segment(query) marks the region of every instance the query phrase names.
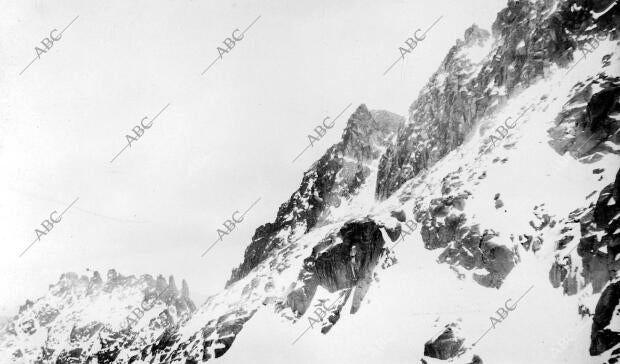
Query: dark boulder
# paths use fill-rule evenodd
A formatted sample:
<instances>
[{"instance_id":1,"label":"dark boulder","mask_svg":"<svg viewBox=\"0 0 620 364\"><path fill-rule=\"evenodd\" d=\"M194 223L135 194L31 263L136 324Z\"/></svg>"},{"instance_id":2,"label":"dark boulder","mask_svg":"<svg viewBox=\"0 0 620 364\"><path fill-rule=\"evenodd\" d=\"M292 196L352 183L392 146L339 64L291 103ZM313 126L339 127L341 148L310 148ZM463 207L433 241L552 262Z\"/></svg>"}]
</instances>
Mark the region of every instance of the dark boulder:
<instances>
[{"instance_id":1,"label":"dark boulder","mask_svg":"<svg viewBox=\"0 0 620 364\"><path fill-rule=\"evenodd\" d=\"M620 327L608 327L611 320L620 303L620 282L616 282L608 285L601 295L597 303L593 319L590 348L589 349L590 355L599 355L620 343Z\"/></svg>"},{"instance_id":2,"label":"dark boulder","mask_svg":"<svg viewBox=\"0 0 620 364\"><path fill-rule=\"evenodd\" d=\"M424 355L428 357L444 360L450 359L460 355L464 352L463 344L465 340L464 338L458 336L459 327L457 323L452 323L447 325L444 331L437 337L426 342L424 348Z\"/></svg>"}]
</instances>

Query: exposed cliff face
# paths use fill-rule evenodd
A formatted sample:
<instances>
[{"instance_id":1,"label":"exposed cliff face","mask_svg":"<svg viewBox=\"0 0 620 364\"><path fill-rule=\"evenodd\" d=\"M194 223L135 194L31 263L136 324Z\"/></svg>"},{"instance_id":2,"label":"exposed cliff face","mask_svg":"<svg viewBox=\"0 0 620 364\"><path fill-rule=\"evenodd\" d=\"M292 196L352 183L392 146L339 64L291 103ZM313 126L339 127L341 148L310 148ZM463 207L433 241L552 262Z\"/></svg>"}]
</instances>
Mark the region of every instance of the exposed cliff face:
<instances>
[{"instance_id":1,"label":"exposed cliff face","mask_svg":"<svg viewBox=\"0 0 620 364\"><path fill-rule=\"evenodd\" d=\"M592 317L591 341L590 350L590 355L599 355L620 343L620 326L612 324L614 317L620 313L620 258L620 199L620 168L613 183L608 185L600 193L595 203L591 207L577 211L572 215L567 227L562 230L563 234L562 239L557 242L558 250L560 254L567 250L567 245L577 234L581 236L576 247L576 255L569 253L561 259L559 254L551 268L549 277L553 286L558 287L562 286L564 294L575 295L590 287L593 294L601 293L593 313L588 309L581 313ZM570 224L579 226L578 232L570 228ZM616 350L613 356L620 359L620 350Z\"/></svg>"},{"instance_id":2,"label":"exposed cliff face","mask_svg":"<svg viewBox=\"0 0 620 364\"><path fill-rule=\"evenodd\" d=\"M408 312L437 296L436 304L452 299L459 305L468 299L476 309L485 304L477 296L496 302L507 302L507 287L521 281L547 287L554 295L542 296L566 310L567 300L549 286L579 298L579 307L562 319L586 322L590 328L590 355L608 355L610 364L618 360L618 284L620 170L612 180L620 158L618 57L615 51L586 61L595 70L567 86L555 82L575 60L574 52L601 35L617 43L618 10L609 11L612 1L573 0L565 1L544 0L538 1L508 1L508 6L499 13L490 33L472 25L455 45L409 109L408 122L387 111L370 111L362 104L349 118L340 143L331 147L304 175L300 186L280 208L274 221L258 227L239 267L234 269L225 289L195 309L184 281L179 290L172 278L124 277L111 270L104 282L97 272L90 278L67 275L51 288L47 299L26 302L0 339L0 353L14 363L34 358L43 363L66 362L133 363L197 363L215 359L230 351L239 335L253 329L247 324L260 309L274 312L281 321L318 323L325 334L345 315L377 307L366 303L372 298L383 303L363 317L377 317L392 331L399 320L409 320L416 332L441 330L439 335L421 334L412 343L407 336L405 353L418 348L420 356L481 364L479 354L497 363L506 357L471 343L497 306L461 320L447 320L441 312L425 323ZM504 116L515 117L516 111L524 117L509 132L491 143L482 137L493 123L502 125ZM81 303L109 299L116 321L86 315ZM401 279L393 290L375 291L387 268L398 270ZM437 273L435 262L445 264L448 278L429 277L419 269L404 270L401 260ZM154 307L133 323L125 316L144 303ZM49 329L43 345L15 341L41 333L43 328ZM547 322L552 331L538 341L557 340L556 322ZM432 281L431 291L408 292L425 280ZM522 338L505 337L517 347L530 349ZM545 353L540 352L540 362L558 362ZM406 306L405 315L392 314L392 308ZM332 330L330 334L350 339L346 331ZM569 176L555 165L565 160ZM378 362L393 354L383 348ZM401 243L397 260L395 243ZM386 303L386 294L397 304ZM414 356L397 362L415 361ZM57 338L69 337L68 344Z\"/></svg>"},{"instance_id":3,"label":"exposed cliff face","mask_svg":"<svg viewBox=\"0 0 620 364\"><path fill-rule=\"evenodd\" d=\"M229 350L246 322L263 306L268 305L285 318L294 321L306 311L315 297L316 290L320 287L331 292L345 289L349 291L341 305L345 304L353 290L352 301L357 308L372 281L371 274L383 251L384 242L379 229L387 229L393 235L400 231L396 222L378 223L371 219L348 222L331 214L333 210L341 209L366 186L374 186L378 160L405 119L387 111L369 111L365 105L360 105L350 117L340 143L333 146L305 173L299 189L280 207L275 221L259 227L245 253L245 259L238 268L234 269L225 291L209 298L183 327L170 328L165 335L143 348L141 360L162 360L168 362L185 359L192 363L200 362L219 357ZM278 274L297 269L298 281L281 281ZM356 245L355 264L351 264L351 247ZM283 295L283 289L290 292Z\"/></svg>"},{"instance_id":4,"label":"exposed cliff face","mask_svg":"<svg viewBox=\"0 0 620 364\"><path fill-rule=\"evenodd\" d=\"M373 282L375 269L387 256L383 232L392 239L397 237L402 229L395 219L384 216L381 222L369 217L337 222L319 228L284 247L277 247L250 275L231 284L227 290L209 298L182 327L173 327L142 350L144 361L157 360L168 362L187 360L192 363L202 362L222 355L230 349L247 321L260 309L267 306L285 319L295 322L320 302L330 302L329 318L321 324L324 334L337 323L344 306L350 303L351 307L350 313L354 314L362 306L362 301ZM283 279L281 275L292 276L298 278L291 280Z\"/></svg>"},{"instance_id":5,"label":"exposed cliff face","mask_svg":"<svg viewBox=\"0 0 620 364\"><path fill-rule=\"evenodd\" d=\"M333 205L340 206L340 199L349 199L356 194L372 173L373 165L391 142L398 128L402 125L404 118L386 111L370 111L363 103L349 118L342 136L342 141L328 149L326 153L305 173L298 190L279 209L275 221L261 226L257 229L244 255L244 260L238 268L234 269L227 285L239 280L266 258L275 248L285 246L295 237L305 233L324 221L326 211Z\"/></svg>"},{"instance_id":6,"label":"exposed cliff face","mask_svg":"<svg viewBox=\"0 0 620 364\"><path fill-rule=\"evenodd\" d=\"M285 305L281 305L280 309L288 307L299 316L303 316L313 299L318 285L330 292L334 292L345 289L349 290L354 289L354 297L351 309L354 314L359 308L361 301L372 282L372 274L384 252L385 242L379 228L384 228L371 219L363 219L359 221L347 222L338 232L329 236L314 247L311 255L304 260L304 267L300 274L299 280L303 283L288 295ZM393 235L399 232L388 228ZM348 293L341 306L347 302Z\"/></svg>"},{"instance_id":7,"label":"exposed cliff face","mask_svg":"<svg viewBox=\"0 0 620 364\"><path fill-rule=\"evenodd\" d=\"M378 198L383 199L388 197L406 181L416 176L423 170L429 167L455 147L463 142L466 134L471 128L473 124L487 109L498 95L493 95L493 89L487 86L494 76L491 69L481 68L484 60L479 60L479 54L486 56L490 36L488 32L474 26L466 31L465 40L458 42L448 53L438 70L431 78L409 110L409 119L407 125L399 131L396 143L387 150L380 162L376 192ZM469 58L470 53L474 56Z\"/></svg>"},{"instance_id":8,"label":"exposed cliff face","mask_svg":"<svg viewBox=\"0 0 620 364\"><path fill-rule=\"evenodd\" d=\"M463 184L458 173L453 173L442 180L441 197L432 199L428 208L419 210L415 219L422 225L421 232L422 239L427 249L444 249L437 259L438 262L462 267L468 270L485 270L488 274L474 273L473 278L480 284L487 287L499 288L505 278L519 260L519 255L515 246L509 247L502 243L499 234L490 229L481 230L480 224L476 223L472 224L468 220L467 201L472 192L461 189Z\"/></svg>"},{"instance_id":9,"label":"exposed cliff face","mask_svg":"<svg viewBox=\"0 0 620 364\"><path fill-rule=\"evenodd\" d=\"M547 74L552 64L564 67L572 58L572 54L596 34L607 36L619 21L617 12L610 11L595 19L592 12L609 7L614 1L566 1L561 3L549 1L509 1L507 7L499 13L492 29L495 42L491 44L489 33L474 26L465 32L464 40L458 42L449 52L438 71L434 74L411 107L407 125L398 133L397 141L381 159L376 192L378 198L383 199L388 197L409 180L432 166L449 152L461 145L476 123L502 106L506 99L517 93Z\"/></svg>"},{"instance_id":10,"label":"exposed cliff face","mask_svg":"<svg viewBox=\"0 0 620 364\"><path fill-rule=\"evenodd\" d=\"M620 197L620 169L615 182L609 185L601 192L594 208L580 218L581 233L582 237L577 248L577 253L582 259L584 269L583 273L586 284L591 283L595 293L600 292L608 280L616 277L620 269L620 262L616 258L620 252L620 206L617 202Z\"/></svg>"},{"instance_id":11,"label":"exposed cliff face","mask_svg":"<svg viewBox=\"0 0 620 364\"><path fill-rule=\"evenodd\" d=\"M553 65L564 66L571 60L576 49L590 49L600 43L597 39L615 39L614 25L620 21L617 12L609 11L598 15L594 12L609 9L613 1L585 2L573 1L558 3L551 1L525 2L509 1L507 7L499 13L492 29L493 43L489 38L489 33L474 26L465 31L464 41L459 40L447 55L438 71L434 74L411 107L408 122L398 133L397 142L386 151L380 162L376 191L378 199L386 198L417 176L424 177L436 162L461 145L481 121L492 118L508 99L548 75ZM468 212L464 210L471 192L460 188L464 182L457 172L444 177L441 197L435 199L427 206L423 206L418 196L415 214L415 221L422 224L421 234L427 249L444 249L437 261L470 270L482 268L489 272L487 276L474 275L474 279L484 286L498 287L519 260L517 250L496 242L500 237L482 221L475 224L468 224ZM602 72L583 83L575 85L571 99L556 117L556 126L549 130L549 143L560 155L569 152L575 159L589 154L592 161L601 159L599 153L615 153L609 141L616 144L620 141L618 117L619 78ZM524 233L518 235L518 243L529 249L538 250L543 242L541 236ZM553 283L569 285L574 274L565 270L551 273L562 276L561 282ZM542 95L538 105L549 105L548 95ZM609 66L610 55L602 59L602 70ZM497 195L497 209L504 205ZM484 122L480 132L485 133ZM596 267L598 259L591 261ZM603 287L597 284L598 292Z\"/></svg>"},{"instance_id":12,"label":"exposed cliff face","mask_svg":"<svg viewBox=\"0 0 620 364\"><path fill-rule=\"evenodd\" d=\"M580 295L580 304L579 313L583 316L592 318L590 354L594 356L602 354L620 344L620 328L615 317L620 312L618 282L620 278L620 206L617 201L620 197L620 170L618 170L614 182L603 188L593 204L573 211L562 226L560 238L555 244L558 253L549 273L549 278L552 285L557 288L561 287L565 295ZM556 126L548 130L553 139L548 143L560 154L567 153L588 163L599 161L604 155L617 152L616 146L620 141L618 133L620 125L618 116L620 112L620 79L602 72L575 87L573 96L556 119ZM620 361L620 349L611 350L608 363ZM590 295L600 295L595 310L587 305ZM603 58L603 69L608 66L606 57ZM603 169L593 169L594 174L602 173Z\"/></svg>"},{"instance_id":13,"label":"exposed cliff face","mask_svg":"<svg viewBox=\"0 0 620 364\"><path fill-rule=\"evenodd\" d=\"M590 78L583 83L575 87L572 98L555 120L556 125L548 130L552 138L549 143L559 154L569 153L575 157L580 158L587 156L591 160L598 158L597 153L611 153L614 149L604 142L610 141L614 143L620 142L619 127L617 121L617 115L620 111L620 78L601 71L596 77Z\"/></svg>"},{"instance_id":14,"label":"exposed cliff face","mask_svg":"<svg viewBox=\"0 0 620 364\"><path fill-rule=\"evenodd\" d=\"M610 349L615 347L620 341L620 327L611 323L618 320L617 316L620 315L620 282L616 282L609 285L601 295L596 307L594 314L591 335L591 343L589 351L591 355L599 355ZM611 353L615 361L608 361L613 363L620 359L620 347Z\"/></svg>"}]
</instances>

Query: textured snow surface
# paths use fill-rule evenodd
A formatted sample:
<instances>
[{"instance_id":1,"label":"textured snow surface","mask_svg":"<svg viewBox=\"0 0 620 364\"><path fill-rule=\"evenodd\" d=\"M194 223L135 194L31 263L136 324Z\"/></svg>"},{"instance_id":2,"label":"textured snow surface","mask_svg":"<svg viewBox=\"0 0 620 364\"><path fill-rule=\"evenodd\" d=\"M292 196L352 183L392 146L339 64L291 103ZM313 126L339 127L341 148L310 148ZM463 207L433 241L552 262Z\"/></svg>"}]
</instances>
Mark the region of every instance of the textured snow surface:
<instances>
[{"instance_id":1,"label":"textured snow surface","mask_svg":"<svg viewBox=\"0 0 620 364\"><path fill-rule=\"evenodd\" d=\"M280 231L281 240L293 242L277 249L248 275L207 300L179 330L180 342L188 341L210 321L237 309L256 313L243 327L229 351L216 362L224 363L417 363L424 354L424 343L440 334L448 323L459 322L466 352L449 362L469 363L475 353L488 363L601 363L605 358L589 356L591 318L583 319L577 312L578 303L593 309L598 298L589 286L574 296L567 296L549 283L549 270L557 253L554 244L561 236L562 223L536 232L529 221L536 221L536 213L547 214L557 221L566 220L570 212L595 202L599 192L614 179L620 160L618 154L600 154L600 159L579 160L568 153L559 156L549 144L551 129L557 116L573 94L575 84L599 73L602 56L616 51L617 43L606 41L584 59L576 52L574 68L554 69L551 74L514 96L495 114L481 121L463 145L450 153L429 170L406 183L386 201L377 202L374 197L377 178L378 160L370 166L371 173L357 195L331 210L330 218L302 236L303 226L294 227L296 240L289 237L290 231ZM519 252L519 261L499 289L483 287L472 279L473 272L436 262L441 249L427 251L418 231L406 237L394 250L398 263L384 269L377 265L375 278L358 312L349 315L352 300L347 301L339 321L324 336L318 327L308 327L313 308L299 319L287 308L275 314L274 303L283 300L298 284L300 268L317 243L340 228L344 222L368 216L388 226L392 223L391 212L401 210L412 220L417 201L423 209L440 196L441 180L450 173L456 173L463 184L458 190L472 192L465 205L468 222L499 233L497 242ZM52 333L39 329L35 335L22 335L1 344L35 353L51 338L59 343L67 342L74 323L103 322L118 329L129 311L128 302L138 307L143 293L135 288L99 294L87 300L67 301L49 295L34 304L33 313L48 305L61 309ZM539 252L526 251L513 237L523 234L540 235L544 241ZM491 44L472 46L463 53L475 68L488 54ZM334 302L342 292L331 293L319 287L311 306L321 301ZM489 137L508 120L514 127L494 143ZM620 63L615 54L605 71L618 75ZM140 330L161 311L152 309L136 328ZM573 249L579 241L579 235L560 254L577 254ZM0 348L0 363L8 362L11 351ZM500 321L497 311L509 308L508 315ZM494 197L498 194L504 206L497 208ZM610 326L620 326L617 314ZM149 342L162 332L150 332ZM446 361L424 358L429 363L441 363ZM604 169L601 174L593 174L592 169ZM383 229L388 248L392 245ZM22 362L33 362L31 355Z\"/></svg>"},{"instance_id":2,"label":"textured snow surface","mask_svg":"<svg viewBox=\"0 0 620 364\"><path fill-rule=\"evenodd\" d=\"M312 315L312 309L294 325L263 309L247 324L232 348L220 361L224 363L266 362L273 363L414 363L423 357L424 343L440 333L448 322L460 322L467 352L450 362L469 363L475 353L487 363L601 363L604 357L590 357L588 353L591 319L582 319L577 312L577 304L586 302L592 310L597 301L589 287L575 296L565 296L560 289L553 289L548 278L555 252L553 244L559 237L560 224L543 232L544 244L535 255L510 240L510 234L534 233L529 220L535 220L534 207L538 206L557 220L565 219L571 211L595 201L601 189L613 181L620 162L618 155L605 155L598 162L582 163L568 154L560 156L548 144L550 137L547 132L565 103L570 99L572 86L599 72L601 57L615 50L615 43L602 43L593 54L582 60L566 75L567 69L556 69L552 76L533 85L512 99L493 117L484 121L468 142L444 158L424 177L416 178L406 184L388 200L372 208L372 216L380 216L401 208L412 218L413 199L403 205L399 201L405 190L414 196L425 196L426 203L439 195L439 183L446 174L462 168L461 180L466 182L462 189L473 192L465 207L473 221L500 233L500 241L509 246L518 246L521 260L509 275L500 289L484 288L468 278L460 279L448 266L435 263L439 251L425 250L419 234L412 234L396 247L397 264L385 270L379 270L379 282L373 283L361 309L354 315L349 315L346 305L339 322L324 336L318 328L311 329L293 345L293 341L309 326L307 316ZM501 142L491 143L489 137L508 117L515 126ZM492 328L491 316L498 318L496 311L507 304L512 307L522 297L506 319ZM496 210L493 197L499 192L504 206ZM372 190L367 188L359 200L370 200ZM607 71L620 69L617 58ZM605 168L601 176L591 173L594 168ZM575 239L562 253L570 251L580 239ZM424 358L431 364L445 361ZM477 179L485 171L487 178ZM349 211L348 216L355 216L355 211ZM585 199L595 189L597 193ZM346 216L344 210L337 215Z\"/></svg>"}]
</instances>

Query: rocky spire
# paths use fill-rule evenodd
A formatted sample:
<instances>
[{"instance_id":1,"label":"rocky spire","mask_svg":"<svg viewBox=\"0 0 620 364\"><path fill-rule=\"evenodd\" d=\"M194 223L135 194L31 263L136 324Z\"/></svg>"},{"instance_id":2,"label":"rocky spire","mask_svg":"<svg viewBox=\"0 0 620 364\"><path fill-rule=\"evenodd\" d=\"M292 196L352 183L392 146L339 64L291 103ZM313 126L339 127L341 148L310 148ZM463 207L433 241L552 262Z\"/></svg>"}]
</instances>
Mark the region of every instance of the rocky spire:
<instances>
[{"instance_id":1,"label":"rocky spire","mask_svg":"<svg viewBox=\"0 0 620 364\"><path fill-rule=\"evenodd\" d=\"M115 269L109 269L107 273L107 279L108 281L113 282L117 280L118 276L118 274Z\"/></svg>"},{"instance_id":2,"label":"rocky spire","mask_svg":"<svg viewBox=\"0 0 620 364\"><path fill-rule=\"evenodd\" d=\"M173 275L169 276L168 289L168 293L173 297L177 297L179 293L178 289L175 282Z\"/></svg>"},{"instance_id":3,"label":"rocky spire","mask_svg":"<svg viewBox=\"0 0 620 364\"><path fill-rule=\"evenodd\" d=\"M156 286L157 292L165 290L167 286L167 284L165 279L161 274L157 276Z\"/></svg>"},{"instance_id":4,"label":"rocky spire","mask_svg":"<svg viewBox=\"0 0 620 364\"><path fill-rule=\"evenodd\" d=\"M94 271L93 274L93 276L91 280L91 284L93 285L97 285L102 283L102 279L99 272L98 271Z\"/></svg>"},{"instance_id":5,"label":"rocky spire","mask_svg":"<svg viewBox=\"0 0 620 364\"><path fill-rule=\"evenodd\" d=\"M294 229L298 226L304 226L302 233L325 221L325 211L331 206L330 202L336 200L338 205L340 200L349 198L357 193L371 173L371 165L381 157L382 151L390 145L391 141L405 121L404 117L385 111L369 110L365 104L360 104L349 117L340 142L328 148L321 158L306 171L298 189L291 195L290 199L280 206L276 219L273 223L268 223L257 228L250 244L246 250L243 261L239 267L234 269L227 284L229 285L245 276L255 267L268 256L272 249L290 243L280 236L280 232ZM342 118L348 110L343 111Z\"/></svg>"},{"instance_id":6,"label":"rocky spire","mask_svg":"<svg viewBox=\"0 0 620 364\"><path fill-rule=\"evenodd\" d=\"M184 280L182 280L181 297L185 299L188 299L189 297L189 288L187 282Z\"/></svg>"}]
</instances>

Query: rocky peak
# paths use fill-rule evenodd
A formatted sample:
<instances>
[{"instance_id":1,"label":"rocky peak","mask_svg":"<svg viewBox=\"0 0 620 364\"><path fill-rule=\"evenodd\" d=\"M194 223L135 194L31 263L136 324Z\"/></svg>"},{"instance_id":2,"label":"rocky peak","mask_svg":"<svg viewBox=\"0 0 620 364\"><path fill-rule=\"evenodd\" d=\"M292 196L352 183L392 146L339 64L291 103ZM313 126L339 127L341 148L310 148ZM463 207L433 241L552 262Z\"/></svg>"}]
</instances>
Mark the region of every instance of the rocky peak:
<instances>
[{"instance_id":1,"label":"rocky peak","mask_svg":"<svg viewBox=\"0 0 620 364\"><path fill-rule=\"evenodd\" d=\"M102 279L99 272L98 271L94 271L93 273L93 277L91 281L92 284L98 284L102 283Z\"/></svg>"},{"instance_id":2,"label":"rocky peak","mask_svg":"<svg viewBox=\"0 0 620 364\"><path fill-rule=\"evenodd\" d=\"M164 290L167 286L167 284L165 279L161 274L157 276L156 282L156 286L157 290Z\"/></svg>"},{"instance_id":3,"label":"rocky peak","mask_svg":"<svg viewBox=\"0 0 620 364\"><path fill-rule=\"evenodd\" d=\"M475 45L482 46L489 40L490 36L490 32L484 29L480 28L477 24L474 24L465 30L464 36L464 40L463 45L466 47L470 47Z\"/></svg>"},{"instance_id":4,"label":"rocky peak","mask_svg":"<svg viewBox=\"0 0 620 364\"><path fill-rule=\"evenodd\" d=\"M184 280L182 280L181 297L185 298L189 298L189 287L186 281Z\"/></svg>"},{"instance_id":5,"label":"rocky peak","mask_svg":"<svg viewBox=\"0 0 620 364\"><path fill-rule=\"evenodd\" d=\"M161 275L157 281L149 275L144 275L139 278L119 274L113 269L109 269L107 276L107 280L103 283L98 272L94 271L91 278L71 272L61 274L57 283L50 285L48 294L33 301L28 300L20 308L18 314L8 321L6 327L0 330L0 348L13 347L17 349L9 355L17 362L63 363L112 362L128 362L120 358L119 346L126 349L125 355L138 354L145 339L154 340L154 333L171 329L181 321L186 319L195 311L196 307L189 297L189 287L184 280L180 296L173 277L169 276L168 284ZM151 310L158 311L147 316L146 312ZM97 312L93 317L93 307L97 307ZM39 343L38 337L42 337L43 341Z\"/></svg>"},{"instance_id":6,"label":"rocky peak","mask_svg":"<svg viewBox=\"0 0 620 364\"><path fill-rule=\"evenodd\" d=\"M464 40L459 40L444 59L439 69L433 75L411 106L407 125L398 132L396 144L390 147L381 160L376 194L379 199L386 199L405 182L427 169L464 142L467 136L482 118L493 114L512 95L546 75L553 64L564 66L572 60L572 55L581 43L596 34L610 34L619 16L611 10L596 20L593 15L595 5L574 0L562 2L552 0L536 1L509 1L507 7L500 11L492 27L494 42L492 47L485 51L487 56L481 59L470 59L471 53L463 49L468 46L481 46L487 43L488 33L474 25L465 31ZM614 2L605 0L600 2L610 5Z\"/></svg>"},{"instance_id":7,"label":"rocky peak","mask_svg":"<svg viewBox=\"0 0 620 364\"><path fill-rule=\"evenodd\" d=\"M351 157L358 161L367 161L377 158L378 146L386 145L386 137L393 135L395 130L404 122L404 118L395 114L385 111L370 111L365 104L361 104L350 117L347 126L343 132L342 141L339 150L346 155Z\"/></svg>"},{"instance_id":8,"label":"rocky peak","mask_svg":"<svg viewBox=\"0 0 620 364\"><path fill-rule=\"evenodd\" d=\"M483 286L500 289L508 274L520 274L521 257L539 252L544 238L554 234L529 235L529 230L515 236L498 227L480 200L488 173L481 166L508 162L506 157L470 166L465 157L461 167L443 177L443 168L429 171L433 165L464 142L482 118L490 116L518 91L546 74L552 63L561 65L569 61L581 35L610 29L618 17L611 11L594 21L591 12L604 10L612 1L554 0L509 1L493 23L492 34L472 24L452 48L409 109L408 120L387 111L375 111L362 104L349 117L340 142L328 148L324 155L305 172L299 186L279 208L275 219L257 228L238 268L233 271L226 290L209 298L197 313L189 297L189 287L183 279L180 293L173 276L123 276L111 269L104 282L96 271L91 278L73 273L63 274L47 296L25 303L5 331L0 331L0 355L8 352L12 362L71 363L202 362L225 355L244 325L258 309L272 309L293 322L331 302L320 332L327 333L349 306L352 315L370 300L369 287L381 279L381 270L397 263L393 242L415 232L426 249L438 249L435 261L449 266L459 280L470 277ZM555 242L559 254L582 231L577 245L548 272L552 284L571 296L585 289L601 296L595 310L580 309L579 314L592 317L591 355L599 355L618 346L620 335L614 326L620 307L619 262L620 170L614 183L603 188L594 203L569 217L576 230L555 229L575 235ZM562 112L560 126L570 125L609 135L591 139L600 145L617 133L617 117L620 110L618 80L603 76L590 81L592 89L577 94L570 109L575 120ZM453 361L471 350L460 330L461 320L447 324L424 344L424 357ZM542 209L543 204L535 206L537 221L529 223L536 233L559 224ZM418 188L404 189L392 200L367 207L367 187L376 188L376 197L387 198L409 181ZM509 213L511 199L493 190L495 197L487 201L492 213ZM138 312L135 322L118 330L118 316ZM433 178L410 180L425 173L442 181L434 186ZM380 309L377 317L402 319ZM93 307L111 310L92 316ZM412 207L411 214L398 210L406 204ZM610 363L618 360L620 349L615 349ZM483 363L475 354L470 363ZM385 289L399 299L398 290ZM412 273L411 279L427 279ZM363 190L362 198L351 202ZM573 132L561 133L572 139ZM440 187L439 196L431 187ZM338 218L329 217L334 210Z\"/></svg>"},{"instance_id":9,"label":"rocky peak","mask_svg":"<svg viewBox=\"0 0 620 364\"><path fill-rule=\"evenodd\" d=\"M119 278L119 274L117 273L115 269L109 269L107 273L107 280L110 281L114 281L118 279Z\"/></svg>"},{"instance_id":10,"label":"rocky peak","mask_svg":"<svg viewBox=\"0 0 620 364\"><path fill-rule=\"evenodd\" d=\"M385 111L371 111L362 103L348 119L341 141L328 149L323 156L304 173L300 186L280 208L274 222L265 224L257 228L250 244L244 253L244 260L238 268L234 269L227 286L243 277L267 257L272 250L289 242L282 238L281 232L286 231L285 236L291 237L298 233L305 233L324 220L324 211L333 205L332 196L338 196L338 201L347 199L356 194L371 173L370 165L380 157L384 150L389 145L404 121L404 117Z\"/></svg>"},{"instance_id":11,"label":"rocky peak","mask_svg":"<svg viewBox=\"0 0 620 364\"><path fill-rule=\"evenodd\" d=\"M465 31L463 40L459 39L446 55L439 68L431 77L409 109L408 123L399 130L394 144L390 145L380 161L376 191L376 198L381 199L387 198L407 180L411 179L423 170L428 168L464 141L466 135L478 119L494 105L497 99L506 96L494 91L488 86L493 83L495 76L483 57L482 61L471 54L489 52L484 48L490 39L489 32L474 25ZM481 48L473 53L475 47Z\"/></svg>"},{"instance_id":12,"label":"rocky peak","mask_svg":"<svg viewBox=\"0 0 620 364\"><path fill-rule=\"evenodd\" d=\"M177 287L173 276L171 275L169 278L168 285L167 289L170 294L176 297L177 296L179 295L179 292Z\"/></svg>"},{"instance_id":13,"label":"rocky peak","mask_svg":"<svg viewBox=\"0 0 620 364\"><path fill-rule=\"evenodd\" d=\"M27 299L25 303L19 307L19 311L18 311L20 314L33 306L34 302L30 301L32 300Z\"/></svg>"}]
</instances>

